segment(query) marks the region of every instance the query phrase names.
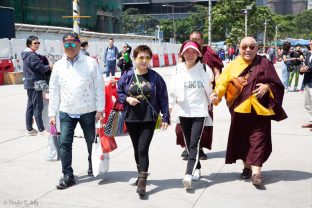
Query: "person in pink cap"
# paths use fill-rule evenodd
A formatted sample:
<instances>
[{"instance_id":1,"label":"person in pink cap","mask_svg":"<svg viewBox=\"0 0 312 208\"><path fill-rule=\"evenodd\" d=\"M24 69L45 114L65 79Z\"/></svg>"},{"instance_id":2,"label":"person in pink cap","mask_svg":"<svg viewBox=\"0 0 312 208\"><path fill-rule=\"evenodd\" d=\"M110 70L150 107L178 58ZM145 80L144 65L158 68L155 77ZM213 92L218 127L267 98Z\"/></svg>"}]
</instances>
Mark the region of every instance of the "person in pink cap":
<instances>
[{"instance_id":1,"label":"person in pink cap","mask_svg":"<svg viewBox=\"0 0 312 208\"><path fill-rule=\"evenodd\" d=\"M212 91L212 83L214 80L214 76L211 68L207 65L201 63L200 61L202 54L200 50L200 46L197 42L191 41L187 41L182 44L180 51L182 58L182 62L177 65L175 70L173 70L172 78L169 92L169 110L171 113L173 108L174 108L181 125L187 150L189 155L185 175L182 181L183 184L186 189L191 189L192 180L199 180L201 165L199 159L199 152L201 136L204 126L212 126L212 119L208 112L209 100L209 96Z\"/></svg>"}]
</instances>

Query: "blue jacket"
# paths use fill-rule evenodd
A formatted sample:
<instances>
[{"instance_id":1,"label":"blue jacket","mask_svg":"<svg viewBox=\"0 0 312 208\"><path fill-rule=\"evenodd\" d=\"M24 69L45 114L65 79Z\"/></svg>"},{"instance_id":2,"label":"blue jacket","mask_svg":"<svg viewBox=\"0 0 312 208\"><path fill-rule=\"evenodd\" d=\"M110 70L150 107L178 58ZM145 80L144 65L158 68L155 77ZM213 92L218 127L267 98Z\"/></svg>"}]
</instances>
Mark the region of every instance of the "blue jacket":
<instances>
[{"instance_id":1,"label":"blue jacket","mask_svg":"<svg viewBox=\"0 0 312 208\"><path fill-rule=\"evenodd\" d=\"M44 65L44 64L40 55L34 52L27 48L27 49L22 52L21 56L23 60L23 68L24 88L27 89L34 89L34 81L43 80L45 80L45 76L44 74L50 69L49 65Z\"/></svg>"},{"instance_id":2,"label":"blue jacket","mask_svg":"<svg viewBox=\"0 0 312 208\"><path fill-rule=\"evenodd\" d=\"M151 69L147 69L149 70L149 77L151 85L152 90L151 95L152 96L151 100L151 104L156 112L158 113L156 114L162 113L162 121L165 122L170 123L170 116L169 112L168 95L167 88L166 84L164 80L158 73ZM130 85L132 82L134 73L134 69L131 69L127 71L122 75L117 83L118 87L117 90L118 100L119 102L124 104L124 113L128 112L127 111L128 104L126 101L127 95ZM152 115L154 116L154 120L156 121L158 115Z\"/></svg>"}]
</instances>

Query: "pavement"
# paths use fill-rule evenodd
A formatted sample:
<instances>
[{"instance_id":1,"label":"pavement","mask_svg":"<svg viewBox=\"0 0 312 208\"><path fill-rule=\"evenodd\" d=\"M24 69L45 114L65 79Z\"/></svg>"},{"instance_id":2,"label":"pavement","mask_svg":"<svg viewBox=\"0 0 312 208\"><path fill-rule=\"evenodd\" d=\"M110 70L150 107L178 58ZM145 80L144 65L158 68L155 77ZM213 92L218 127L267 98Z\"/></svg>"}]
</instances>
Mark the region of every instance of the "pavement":
<instances>
[{"instance_id":1,"label":"pavement","mask_svg":"<svg viewBox=\"0 0 312 208\"><path fill-rule=\"evenodd\" d=\"M212 150L205 149L209 160L202 161L202 177L199 181L193 182L191 191L185 191L181 182L186 168L186 162L181 159L180 155L183 149L175 143L174 125L171 125L167 131L157 130L150 147L150 164L146 198L142 200L138 197L135 186L131 185L137 176L132 145L129 136L116 137L118 148L110 154L110 171L95 177L87 177L87 151L84 139L75 137L73 147L73 167L77 185L65 190L57 190L55 186L62 175L60 162L50 162L46 160L47 148L47 138L36 136L30 137L24 136L25 126L24 122L26 102L26 93L22 85L0 86L0 208L21 207L65 208L83 207L87 208L114 207L134 208L143 207L156 208L171 207L188 208L192 207L233 208L303 208L312 207L312 159L311 155L312 143L312 132L307 129L302 129L300 125L308 121L307 114L304 108L304 94L296 92L289 92L285 94L283 106L289 118L280 122L272 122L272 133L273 151L269 159L263 166L264 187L258 190L249 182L238 179L242 169L242 161L229 165L224 164L225 153L230 122L230 115L224 102L214 108L214 134ZM157 69L164 77L167 83L170 77L170 71L175 67L166 67ZM280 74L280 66L276 69Z\"/></svg>"}]
</instances>

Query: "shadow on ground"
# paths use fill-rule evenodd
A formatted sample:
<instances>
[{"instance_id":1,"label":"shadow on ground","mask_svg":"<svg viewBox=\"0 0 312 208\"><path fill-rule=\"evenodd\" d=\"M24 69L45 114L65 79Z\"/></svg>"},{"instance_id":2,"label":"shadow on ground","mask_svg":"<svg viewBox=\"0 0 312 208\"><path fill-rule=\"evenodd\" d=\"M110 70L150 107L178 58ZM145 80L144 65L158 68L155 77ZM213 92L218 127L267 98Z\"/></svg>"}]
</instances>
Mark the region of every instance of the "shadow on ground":
<instances>
[{"instance_id":1,"label":"shadow on ground","mask_svg":"<svg viewBox=\"0 0 312 208\"><path fill-rule=\"evenodd\" d=\"M293 181L308 180L312 178L312 173L308 172L299 171L293 170L270 170L266 171L262 171L262 175L264 180L263 186L257 188L261 190L266 190L265 185L267 185L275 183L282 181ZM246 180L242 180L239 178L240 174L241 173L235 172L231 172L227 173L213 173L207 176L202 176L202 179L205 179L209 181L208 185L211 186L223 183L239 180L247 182L250 182L250 179Z\"/></svg>"}]
</instances>

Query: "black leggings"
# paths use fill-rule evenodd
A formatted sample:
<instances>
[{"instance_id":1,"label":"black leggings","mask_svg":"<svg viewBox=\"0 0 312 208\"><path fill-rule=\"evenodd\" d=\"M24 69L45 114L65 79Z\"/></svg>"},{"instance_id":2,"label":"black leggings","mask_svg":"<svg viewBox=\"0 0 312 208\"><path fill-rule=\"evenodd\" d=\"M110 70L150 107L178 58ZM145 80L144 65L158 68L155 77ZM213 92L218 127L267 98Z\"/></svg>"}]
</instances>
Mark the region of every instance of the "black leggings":
<instances>
[{"instance_id":1,"label":"black leggings","mask_svg":"<svg viewBox=\"0 0 312 208\"><path fill-rule=\"evenodd\" d=\"M150 144L154 133L155 124L156 123L152 121L150 122L126 122L126 125L133 145L134 151L135 160L138 167L138 171L141 172L148 172L149 162L149 158L148 153Z\"/></svg>"},{"instance_id":2,"label":"black leggings","mask_svg":"<svg viewBox=\"0 0 312 208\"><path fill-rule=\"evenodd\" d=\"M204 125L205 117L180 117L180 122L184 136L185 140L185 142L189 154L187 166L186 173L187 174L193 175L195 169L200 169L201 165L199 159L199 149L201 136L203 129Z\"/></svg>"}]
</instances>

